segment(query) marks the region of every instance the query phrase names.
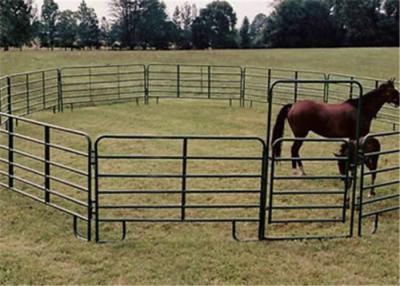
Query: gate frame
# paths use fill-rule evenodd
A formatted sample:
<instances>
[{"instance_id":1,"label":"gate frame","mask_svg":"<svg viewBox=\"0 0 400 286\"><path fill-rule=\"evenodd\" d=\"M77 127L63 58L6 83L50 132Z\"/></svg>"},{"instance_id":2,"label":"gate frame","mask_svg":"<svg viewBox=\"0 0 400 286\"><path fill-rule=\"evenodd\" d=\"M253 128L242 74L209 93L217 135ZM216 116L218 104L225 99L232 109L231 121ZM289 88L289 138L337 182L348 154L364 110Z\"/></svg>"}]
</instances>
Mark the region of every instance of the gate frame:
<instances>
[{"instance_id":1,"label":"gate frame","mask_svg":"<svg viewBox=\"0 0 400 286\"><path fill-rule=\"evenodd\" d=\"M126 225L128 221L135 222L160 223L232 223L232 237L238 241L240 240L237 234L237 223L240 222L258 223L258 240L264 240L267 187L266 182L267 177L266 164L266 146L264 140L258 137L250 136L190 136L134 135L115 135L105 134L96 138L94 145L94 176L95 180L94 185L94 209L95 242L100 243L109 242L100 239L100 233L99 222L121 222L122 230L121 241L126 238L127 229ZM182 156L171 156L178 160L182 160L183 168L178 176L185 181L189 176L197 177L196 174L187 175L186 170L186 165L187 159L192 159L187 154L187 146L188 140L223 141L249 141L261 143L262 150L260 156L252 158L243 156L233 157L235 161L239 161L254 160L261 164L259 179L260 179L259 195L258 212L258 219L242 218L234 218L188 219L183 215L180 219L139 219L129 219L125 218L108 220L102 220L99 215L99 209L101 205L99 202L99 196L100 192L99 187L99 159L110 156L114 158L133 157L132 160L139 156L125 155L111 155L101 156L99 153L99 144L105 139L128 139L159 140L182 140L183 144L182 152ZM231 156L204 156L204 159L213 160L226 160ZM223 174L218 174L215 176L234 178L243 178L242 174L229 175ZM227 209L227 206L216 206L212 207L215 209ZM186 190L185 186L182 185L181 192L183 196ZM164 209L163 205L157 205L154 208ZM181 211L185 210L185 204L181 203ZM153 158L164 158L167 156L151 156ZM150 177L160 177L163 175L147 175ZM243 205L244 208L249 208L251 205ZM215 191L215 195L224 191ZM152 193L149 191L143 191L143 193ZM200 156L194 156L194 160ZM206 204L203 208L207 208ZM200 178L202 176L197 174Z\"/></svg>"},{"instance_id":2,"label":"gate frame","mask_svg":"<svg viewBox=\"0 0 400 286\"><path fill-rule=\"evenodd\" d=\"M360 130L362 123L362 103L363 87L358 81L354 80L305 80L291 79L287 80L282 80L274 81L268 91L267 110L267 117L266 121L267 123L266 146L267 150L266 151L267 158L266 168L268 172L270 167L269 164L272 148L277 141L271 142L272 113L273 97L274 88L279 85L284 84L293 84L297 86L300 84L319 84L324 85L324 90L328 89L330 84L349 84L358 86L359 90L359 98L357 110L356 133L356 138L360 138ZM351 168L353 175L353 183L351 201L351 207L350 224L349 235L345 237L352 237L354 230L354 215L356 206L355 202L357 190L357 164L352 164ZM296 237L292 236L276 237L271 237L265 236L265 240L292 240L315 239L321 239L340 238L337 236L300 236ZM358 158L360 147L360 140L356 140L356 147L354 151L354 158ZM273 191L273 183L272 188L269 190L271 195ZM302 140L302 138L291 138L295 140ZM271 185L267 177L266 183ZM268 218L268 222L270 225L270 218ZM341 138L337 138L335 139L344 140ZM268 211L272 213L272 210Z\"/></svg>"},{"instance_id":3,"label":"gate frame","mask_svg":"<svg viewBox=\"0 0 400 286\"><path fill-rule=\"evenodd\" d=\"M363 225L364 219L367 219L369 217L374 217L374 226L372 232L373 235L377 232L379 224L379 217L383 214L388 212L392 212L400 209L400 205L395 206L370 212L366 214L363 213L363 206L366 204L393 199L400 198L400 194L391 195L384 197L380 197L364 202L364 195L363 195L365 188L364 189L365 168L365 159L371 156L364 152L360 152L360 166L361 170L360 174L359 199L358 206L359 204L358 213L358 237L362 237L363 233ZM367 135L363 138L363 142L367 142L369 138L383 137L397 135L399 138L400 131L391 131L393 132L388 132L372 133ZM389 172L400 168L400 166L397 166L386 169L378 169L376 173ZM377 152L379 156L381 154L399 153L400 150L396 150L382 151ZM382 183L386 185L391 185L397 182L394 181Z\"/></svg>"}]
</instances>

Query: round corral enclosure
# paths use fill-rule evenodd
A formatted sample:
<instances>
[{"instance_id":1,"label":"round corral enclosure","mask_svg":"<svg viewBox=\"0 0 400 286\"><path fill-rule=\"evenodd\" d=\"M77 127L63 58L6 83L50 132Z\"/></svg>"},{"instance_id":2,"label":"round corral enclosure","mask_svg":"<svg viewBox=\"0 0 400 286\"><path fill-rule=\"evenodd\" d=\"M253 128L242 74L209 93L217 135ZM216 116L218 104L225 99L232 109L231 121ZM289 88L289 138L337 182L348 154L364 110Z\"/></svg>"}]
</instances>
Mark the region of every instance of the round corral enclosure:
<instances>
[{"instance_id":1,"label":"round corral enclosure","mask_svg":"<svg viewBox=\"0 0 400 286\"><path fill-rule=\"evenodd\" d=\"M304 141L301 157L305 164L307 176L291 176L290 144L297 140L287 127L282 157L273 157L271 150L272 125L282 105L307 99L327 103L339 103L377 88L384 80L338 74L255 67L150 64L146 65L118 65L69 67L17 74L0 78L1 130L1 186L10 191L14 191L71 215L75 235L80 238L97 241L125 239L129 222L144 223L209 223L217 230L222 222L232 224L232 236L237 239L256 238L260 240L349 237L376 232L382 215L389 224L397 224L399 204L399 152L398 109L385 105L379 113L367 138L380 140L380 151L367 152L357 146L357 165L348 153L339 158L332 154L337 153L342 144L350 144L346 138L327 139L312 135ZM379 154L379 168L370 171L363 163ZM345 174L339 173L337 163L341 160L347 165ZM375 189L376 196L366 196L371 189ZM354 182L351 188L345 188L351 178ZM377 174L377 180L372 183L370 177Z\"/></svg>"}]
</instances>

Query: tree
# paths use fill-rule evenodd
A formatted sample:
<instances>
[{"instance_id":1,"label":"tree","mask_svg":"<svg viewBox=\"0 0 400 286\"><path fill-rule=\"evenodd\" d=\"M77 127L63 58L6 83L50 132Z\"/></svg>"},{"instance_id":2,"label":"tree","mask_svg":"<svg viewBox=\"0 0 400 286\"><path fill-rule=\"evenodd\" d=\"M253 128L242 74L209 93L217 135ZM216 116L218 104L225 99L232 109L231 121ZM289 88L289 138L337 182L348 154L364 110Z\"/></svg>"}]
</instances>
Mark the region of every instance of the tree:
<instances>
[{"instance_id":1,"label":"tree","mask_svg":"<svg viewBox=\"0 0 400 286\"><path fill-rule=\"evenodd\" d=\"M176 6L173 14L172 21L176 26L180 28L182 24L181 15L181 11L179 6Z\"/></svg>"},{"instance_id":2,"label":"tree","mask_svg":"<svg viewBox=\"0 0 400 286\"><path fill-rule=\"evenodd\" d=\"M109 23L106 18L107 17L102 17L100 25L100 40L102 43L102 45L109 46L111 46L113 43L110 36L111 32L111 27Z\"/></svg>"},{"instance_id":3,"label":"tree","mask_svg":"<svg viewBox=\"0 0 400 286\"><path fill-rule=\"evenodd\" d=\"M246 49L251 47L250 29L250 25L249 20L246 16L243 21L243 23L240 29L240 47Z\"/></svg>"},{"instance_id":4,"label":"tree","mask_svg":"<svg viewBox=\"0 0 400 286\"><path fill-rule=\"evenodd\" d=\"M252 41L251 46L255 48L258 48L265 47L265 36L267 25L267 16L261 13L256 15L252 22L250 26L250 37Z\"/></svg>"},{"instance_id":5,"label":"tree","mask_svg":"<svg viewBox=\"0 0 400 286\"><path fill-rule=\"evenodd\" d=\"M192 42L192 25L197 16L197 9L196 5L192 5L188 2L186 2L180 6L176 6L173 16L173 22L177 28L176 42L178 47L184 49L189 49L193 47Z\"/></svg>"},{"instance_id":6,"label":"tree","mask_svg":"<svg viewBox=\"0 0 400 286\"><path fill-rule=\"evenodd\" d=\"M134 49L136 42L136 34L139 17L140 8L141 0L111 0L110 6L112 11L112 15L114 19L113 30L118 32L118 37L121 42L122 46L127 47L130 49Z\"/></svg>"},{"instance_id":7,"label":"tree","mask_svg":"<svg viewBox=\"0 0 400 286\"><path fill-rule=\"evenodd\" d=\"M200 15L195 20L192 25L193 35L193 43L196 48L232 48L236 46L236 32L235 27L237 20L236 15L231 5L226 1L213 1L200 11Z\"/></svg>"},{"instance_id":8,"label":"tree","mask_svg":"<svg viewBox=\"0 0 400 286\"><path fill-rule=\"evenodd\" d=\"M39 35L41 46L49 47L53 49L55 41L56 33L56 23L59 12L58 8L58 4L53 1L55 0L44 0L41 11L40 30Z\"/></svg>"},{"instance_id":9,"label":"tree","mask_svg":"<svg viewBox=\"0 0 400 286\"><path fill-rule=\"evenodd\" d=\"M168 48L169 46L174 40L177 33L175 24L168 20L165 4L157 0L112 0L111 5L114 22L113 24L114 30L119 32L119 38L123 46L132 49L139 46L143 48L154 47L160 49Z\"/></svg>"},{"instance_id":10,"label":"tree","mask_svg":"<svg viewBox=\"0 0 400 286\"><path fill-rule=\"evenodd\" d=\"M98 26L99 24L97 16L93 8L89 8L84 0L82 0L78 9L77 15L78 23L78 27L77 32L79 44L82 47L88 47L90 48L95 47L99 47L100 43L100 30Z\"/></svg>"},{"instance_id":11,"label":"tree","mask_svg":"<svg viewBox=\"0 0 400 286\"><path fill-rule=\"evenodd\" d=\"M330 7L327 1L315 0L282 0L278 5L267 21L266 41L270 47L281 47L285 48L292 47L322 47L335 45L337 41L335 37L336 33L336 29L332 17Z\"/></svg>"},{"instance_id":12,"label":"tree","mask_svg":"<svg viewBox=\"0 0 400 286\"><path fill-rule=\"evenodd\" d=\"M32 6L32 0L0 0L0 44L6 52L10 46L22 48L23 44L29 44L32 39L34 31L35 10Z\"/></svg>"},{"instance_id":13,"label":"tree","mask_svg":"<svg viewBox=\"0 0 400 286\"><path fill-rule=\"evenodd\" d=\"M141 2L139 18L137 29L137 33L140 44L143 48L150 47L154 47L159 49L163 49L168 48L170 39L172 38L173 26L172 22L168 24L167 17L166 8L165 4L157 0L147 0Z\"/></svg>"},{"instance_id":14,"label":"tree","mask_svg":"<svg viewBox=\"0 0 400 286\"><path fill-rule=\"evenodd\" d=\"M381 0L337 0L333 2L332 8L338 27L342 32L344 36L343 39L343 44L347 46L368 46L377 44L377 27L381 4Z\"/></svg>"},{"instance_id":15,"label":"tree","mask_svg":"<svg viewBox=\"0 0 400 286\"><path fill-rule=\"evenodd\" d=\"M66 10L59 13L58 22L56 26L56 30L57 40L58 45L65 48L69 48L73 49L77 36L77 26L78 28L76 16L74 12L70 10Z\"/></svg>"},{"instance_id":16,"label":"tree","mask_svg":"<svg viewBox=\"0 0 400 286\"><path fill-rule=\"evenodd\" d=\"M399 33L400 33L399 29L400 25L399 20L399 16L400 4L398 0L388 0L383 3L382 11L379 15L378 24L379 33L378 31L379 42L381 46L394 46L399 47Z\"/></svg>"}]
</instances>

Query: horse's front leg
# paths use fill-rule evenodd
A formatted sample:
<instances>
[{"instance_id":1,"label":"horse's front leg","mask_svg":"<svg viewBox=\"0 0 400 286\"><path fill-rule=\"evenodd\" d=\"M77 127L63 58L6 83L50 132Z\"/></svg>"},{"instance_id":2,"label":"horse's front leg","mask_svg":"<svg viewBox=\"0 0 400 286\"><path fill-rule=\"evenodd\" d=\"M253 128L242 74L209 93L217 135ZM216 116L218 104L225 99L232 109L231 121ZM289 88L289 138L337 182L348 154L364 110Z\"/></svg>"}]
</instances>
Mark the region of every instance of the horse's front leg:
<instances>
[{"instance_id":1,"label":"horse's front leg","mask_svg":"<svg viewBox=\"0 0 400 286\"><path fill-rule=\"evenodd\" d=\"M376 171L378 167L378 162L379 156L374 156L367 160L366 165L370 171ZM376 195L374 186L369 190L368 198L370 198ZM372 181L372 186L376 184L375 183L377 175L376 173L372 173L371 175Z\"/></svg>"},{"instance_id":2,"label":"horse's front leg","mask_svg":"<svg viewBox=\"0 0 400 286\"><path fill-rule=\"evenodd\" d=\"M346 180L347 179L343 179L345 180L344 186L345 185L346 196L345 201L345 205L348 210L350 207L350 192L352 185L352 178L350 177ZM353 174L349 175L352 176L353 176ZM342 175L344 175L343 173Z\"/></svg>"},{"instance_id":3,"label":"horse's front leg","mask_svg":"<svg viewBox=\"0 0 400 286\"><path fill-rule=\"evenodd\" d=\"M376 188L372 187L369 192L368 197L369 198L370 198L376 195L375 190L375 189ZM376 175L376 173L374 173L370 176L372 177L372 183L370 184L375 185Z\"/></svg>"},{"instance_id":4,"label":"horse's front leg","mask_svg":"<svg viewBox=\"0 0 400 286\"><path fill-rule=\"evenodd\" d=\"M305 176L306 174L301 160L299 159L300 157L299 151L303 143L303 141L295 141L291 149L292 159L292 170L292 174L295 175ZM300 173L297 170L297 165L299 165ZM296 158L297 159L294 159L292 158Z\"/></svg>"}]
</instances>

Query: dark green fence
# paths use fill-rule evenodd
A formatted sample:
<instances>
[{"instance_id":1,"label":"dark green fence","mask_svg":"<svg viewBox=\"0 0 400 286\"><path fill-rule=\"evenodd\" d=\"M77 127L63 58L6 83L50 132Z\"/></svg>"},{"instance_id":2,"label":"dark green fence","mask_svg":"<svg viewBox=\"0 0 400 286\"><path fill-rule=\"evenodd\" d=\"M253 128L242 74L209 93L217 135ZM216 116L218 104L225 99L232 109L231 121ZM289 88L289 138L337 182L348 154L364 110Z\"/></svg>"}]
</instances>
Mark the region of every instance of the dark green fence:
<instances>
[{"instance_id":1,"label":"dark green fence","mask_svg":"<svg viewBox=\"0 0 400 286\"><path fill-rule=\"evenodd\" d=\"M92 188L92 168L91 164L92 156L92 145L90 137L85 133L4 113L0 113L5 123L0 128L0 186L47 205L72 216L74 220L74 231L76 236L89 240L91 239L92 204L91 192ZM78 219L88 223L83 235L78 230ZM71 142L66 145L66 141Z\"/></svg>"},{"instance_id":2,"label":"dark green fence","mask_svg":"<svg viewBox=\"0 0 400 286\"><path fill-rule=\"evenodd\" d=\"M258 239L276 239L271 234L271 227L275 225L316 223L325 225L335 233L340 230L332 225L346 225L342 236L353 236L354 213L357 207L359 234L367 217L375 217L375 229L382 214L398 209L398 178L371 185L366 184L366 177L374 172L385 178L399 170L398 161L392 166L370 171L363 167L359 168L360 187L356 183L351 191L344 188L332 190L300 190L274 189L278 181L294 181L298 178L276 174L276 162L294 159L269 157L271 139L261 140L263 147L253 155L227 156L216 153L206 156L190 155L193 142L237 141L245 144L245 138L196 138L188 136L162 138L182 143L176 155L144 154L140 156L129 154L105 154L96 147L96 153L92 152L91 138L84 133L26 119L21 116L44 110L59 112L75 106L130 101L147 104L152 101L169 98L223 100L243 107L255 103L268 104L268 130L270 130L272 105L280 105L307 99L330 103L343 101L349 98L359 96L361 84L366 92L377 87L381 80L337 74L326 74L318 72L252 67L196 65L176 65L154 64L149 65L130 65L82 66L45 70L0 77L0 118L1 128L0 157L2 181L0 185L53 207L73 216L75 235L91 240L91 221L96 223L96 236L99 240L99 223L114 221L121 222L125 237L127 221L232 222L234 238L236 236L236 222L255 222L259 224ZM116 160L124 160L132 163L136 160L144 160L144 164L157 160L161 162L171 160L179 163L179 171L172 176L179 182L179 188L174 190L155 189L151 191L137 189L117 190L99 184L106 179L137 178L143 174L133 172L121 174L111 174L99 169ZM214 160L247 161L259 167L253 174L240 173L236 174L218 173L207 174L189 173L187 162L199 161L203 164L212 164ZM223 190L190 188L187 183L200 180L223 179L229 178L238 181L245 179L255 179L259 184L253 188L230 186ZM117 202L121 194L131 196L167 194L179 201L169 205L161 202L150 205L136 203L128 205ZM191 203L190 196L210 194L219 198L228 193L246 201L251 197L256 200L251 203L209 205L205 203ZM169 216L145 219L136 212L131 216L104 217L103 212L113 210L141 210L164 209L168 212L175 212L173 217ZM143 136L113 137L106 135L95 142L113 141L114 146L125 146L124 140L144 140L153 141L160 138L143 138ZM387 105L378 119L398 127L398 110ZM306 201L313 196L339 196L340 202L335 204L315 205ZM393 147L397 143L399 132L370 135ZM326 180L357 179L357 172L344 177L321 174L314 178L300 178L320 182ZM390 187L391 193L385 193L373 199L365 199L363 192L371 188ZM302 198L297 206L275 204L277 198ZM336 162L333 157L322 156L301 159L323 163ZM348 193L352 196L351 215L346 217L345 202ZM286 217L292 211L304 211L306 217L293 219ZM220 209L230 209L234 212L225 217L210 213ZM167 175L158 173L140 179L163 180ZM109 205L100 199L105 196L113 196L117 203ZM382 156L397 154L398 150L385 149L378 154ZM79 219L88 223L81 236L78 224ZM360 150L361 164L371 155ZM339 212L328 218L323 216L327 211ZM321 212L318 218L312 215L313 210ZM304 238L304 236L287 236L283 238ZM283 212L283 218L276 217L277 212ZM327 140L319 139L317 144L322 144ZM274 85L274 95L268 95ZM349 164L350 158L341 158ZM96 181L96 187L92 188L92 181ZM267 189L268 171L270 181ZM96 194L96 198L91 198L92 192ZM289 141L300 140L290 137ZM92 176L93 167L97 172ZM191 213L198 210L197 216Z\"/></svg>"},{"instance_id":3,"label":"dark green fence","mask_svg":"<svg viewBox=\"0 0 400 286\"><path fill-rule=\"evenodd\" d=\"M155 64L145 65L128 64L122 65L80 66L37 71L12 75L0 78L0 111L17 115L24 115L38 111L50 109L61 111L65 108L72 108L78 105L87 105L116 102L134 101L147 103L152 99L158 100L170 98L226 100L231 104L238 102L240 106L251 105L255 103L266 103L268 90L272 82L279 80L355 80L363 84L365 93L373 89L385 80L331 73L327 74L320 72L272 68L229 66L189 65ZM354 85L345 83L317 86L304 84L300 86L295 82L283 84L275 89L275 104L284 104L306 99L334 103L341 102L355 95ZM398 127L399 115L397 108L386 105L378 115L380 121L392 124L394 128Z\"/></svg>"}]
</instances>

